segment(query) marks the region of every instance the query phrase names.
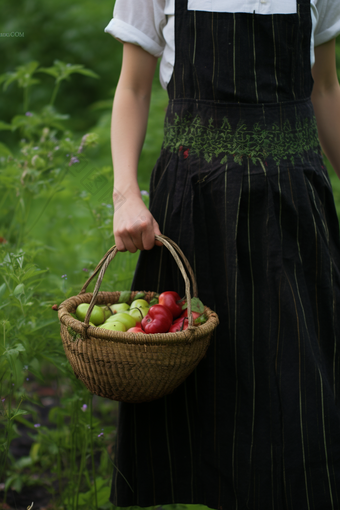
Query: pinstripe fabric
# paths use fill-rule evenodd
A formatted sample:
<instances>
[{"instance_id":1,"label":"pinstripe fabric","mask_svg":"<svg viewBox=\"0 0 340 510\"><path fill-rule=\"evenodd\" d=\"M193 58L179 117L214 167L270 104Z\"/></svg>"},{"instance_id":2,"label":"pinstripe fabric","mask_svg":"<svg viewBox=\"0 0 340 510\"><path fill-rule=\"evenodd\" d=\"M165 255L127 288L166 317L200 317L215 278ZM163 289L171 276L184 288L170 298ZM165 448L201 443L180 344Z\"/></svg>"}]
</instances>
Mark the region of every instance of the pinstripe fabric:
<instances>
[{"instance_id":1,"label":"pinstripe fabric","mask_svg":"<svg viewBox=\"0 0 340 510\"><path fill-rule=\"evenodd\" d=\"M150 208L163 233L178 242L195 270L201 300L219 313L220 323L204 361L171 396L144 405L121 404L111 500L117 506L199 503L221 510L324 510L340 508L340 462L339 359L340 317L340 248L339 229L330 182L321 157L310 96L312 84L309 68L310 1L298 1L297 15L262 16L186 11L186 1L176 0L176 57L174 74L169 87L169 101L162 152L152 174L150 186ZM161 247L141 254L133 283L135 289L175 290L184 295L182 278L168 252Z\"/></svg>"}]
</instances>

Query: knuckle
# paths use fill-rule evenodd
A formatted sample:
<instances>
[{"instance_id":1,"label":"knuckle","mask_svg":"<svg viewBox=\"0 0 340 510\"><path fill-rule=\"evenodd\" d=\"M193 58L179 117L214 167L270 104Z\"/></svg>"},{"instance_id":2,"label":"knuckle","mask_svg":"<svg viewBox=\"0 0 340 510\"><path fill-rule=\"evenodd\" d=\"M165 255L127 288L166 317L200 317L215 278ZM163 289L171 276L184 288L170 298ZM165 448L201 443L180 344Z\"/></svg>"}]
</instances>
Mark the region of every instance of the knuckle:
<instances>
[{"instance_id":1,"label":"knuckle","mask_svg":"<svg viewBox=\"0 0 340 510\"><path fill-rule=\"evenodd\" d=\"M128 227L127 226L126 233L129 235L133 235L136 231L136 224L133 224Z\"/></svg>"}]
</instances>

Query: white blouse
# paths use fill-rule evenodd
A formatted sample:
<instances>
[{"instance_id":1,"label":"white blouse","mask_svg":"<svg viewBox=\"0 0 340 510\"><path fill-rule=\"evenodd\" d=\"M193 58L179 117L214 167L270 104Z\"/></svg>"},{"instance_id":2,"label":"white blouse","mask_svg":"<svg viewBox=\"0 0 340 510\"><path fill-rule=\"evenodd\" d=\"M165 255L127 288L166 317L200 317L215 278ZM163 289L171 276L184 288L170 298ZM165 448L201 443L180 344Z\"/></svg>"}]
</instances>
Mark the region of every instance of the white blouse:
<instances>
[{"instance_id":1,"label":"white blouse","mask_svg":"<svg viewBox=\"0 0 340 510\"><path fill-rule=\"evenodd\" d=\"M173 70L175 55L174 10L175 0L116 0L112 19L105 29L107 33L120 40L138 45L156 57L161 57L160 70L160 82L165 90L171 78ZM284 14L296 12L296 0L188 0L188 9L213 12L256 12L260 14ZM326 42L340 35L340 0L310 0L312 21L313 26L311 40L311 67L315 62L314 47Z\"/></svg>"}]
</instances>

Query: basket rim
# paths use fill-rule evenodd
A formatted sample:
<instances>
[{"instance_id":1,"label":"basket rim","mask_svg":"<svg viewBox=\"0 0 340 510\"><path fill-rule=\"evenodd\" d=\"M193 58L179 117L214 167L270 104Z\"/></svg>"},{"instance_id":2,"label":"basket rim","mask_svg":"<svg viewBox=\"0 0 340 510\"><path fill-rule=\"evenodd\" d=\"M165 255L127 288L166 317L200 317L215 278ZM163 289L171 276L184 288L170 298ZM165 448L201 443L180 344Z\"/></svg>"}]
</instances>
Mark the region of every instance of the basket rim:
<instances>
[{"instance_id":1,"label":"basket rim","mask_svg":"<svg viewBox=\"0 0 340 510\"><path fill-rule=\"evenodd\" d=\"M208 317L207 321L203 324L197 327L193 326L181 332L169 333L162 333L150 334L121 332L109 330L97 327L89 326L87 330L87 339L84 334L86 325L85 323L73 318L70 313L81 303L90 303L92 298L93 293L84 293L68 298L59 305L58 312L59 322L66 327L70 327L77 333L83 336L78 340L85 341L95 338L98 340L111 341L122 343L131 343L140 345L151 344L169 344L173 345L185 343L190 343L211 334L220 322L216 313L206 306L204 311ZM121 291L111 292L102 291L98 293L98 305L109 303L113 304L118 302ZM150 291L131 291L131 297L128 303L133 301L133 297L141 292L146 294L145 298L150 301L156 292Z\"/></svg>"}]
</instances>

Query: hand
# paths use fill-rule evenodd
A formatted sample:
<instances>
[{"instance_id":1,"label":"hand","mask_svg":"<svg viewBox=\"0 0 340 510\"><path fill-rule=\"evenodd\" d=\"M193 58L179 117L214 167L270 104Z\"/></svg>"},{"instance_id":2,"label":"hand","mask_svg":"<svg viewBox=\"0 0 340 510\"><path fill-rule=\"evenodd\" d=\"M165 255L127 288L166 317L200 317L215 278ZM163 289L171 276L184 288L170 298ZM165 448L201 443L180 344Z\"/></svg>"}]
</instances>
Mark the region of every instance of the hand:
<instances>
[{"instance_id":1,"label":"hand","mask_svg":"<svg viewBox=\"0 0 340 510\"><path fill-rule=\"evenodd\" d=\"M144 203L140 196L133 195L126 199L114 213L113 226L113 232L115 237L115 241L118 251L135 253L137 249L142 250L148 250L152 249L154 245L162 246L162 243L155 241L155 235L161 235L158 224Z\"/></svg>"}]
</instances>

